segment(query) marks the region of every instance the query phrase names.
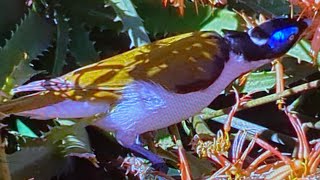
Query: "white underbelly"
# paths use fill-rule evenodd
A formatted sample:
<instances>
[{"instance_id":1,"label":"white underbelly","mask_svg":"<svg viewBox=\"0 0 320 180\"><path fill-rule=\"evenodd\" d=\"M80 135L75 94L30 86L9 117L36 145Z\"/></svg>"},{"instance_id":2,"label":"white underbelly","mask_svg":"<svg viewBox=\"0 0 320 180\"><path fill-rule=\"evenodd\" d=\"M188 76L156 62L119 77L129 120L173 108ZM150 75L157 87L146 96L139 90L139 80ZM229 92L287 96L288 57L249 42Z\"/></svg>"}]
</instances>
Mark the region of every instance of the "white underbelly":
<instances>
[{"instance_id":1,"label":"white underbelly","mask_svg":"<svg viewBox=\"0 0 320 180\"><path fill-rule=\"evenodd\" d=\"M39 119L43 120L57 118L81 118L90 117L95 115L99 113L104 113L108 111L110 106L106 103L96 102L86 102L67 100L69 99L66 100L52 105L37 109L16 113L16 115L25 116L35 119Z\"/></svg>"},{"instance_id":2,"label":"white underbelly","mask_svg":"<svg viewBox=\"0 0 320 180\"><path fill-rule=\"evenodd\" d=\"M234 79L243 73L256 68L270 61L271 60L263 60L259 62L243 62L243 58L233 54L230 54L230 60L225 65L225 67L220 76L213 84L206 89L200 91L184 94L178 94L167 91L159 85L146 82L136 81L126 87L123 93L123 98L113 109L105 119L97 122L97 125L109 130L111 129L120 133L126 132L128 134L132 134L137 135L146 132L166 127L173 124L177 123L194 115L210 104Z\"/></svg>"}]
</instances>

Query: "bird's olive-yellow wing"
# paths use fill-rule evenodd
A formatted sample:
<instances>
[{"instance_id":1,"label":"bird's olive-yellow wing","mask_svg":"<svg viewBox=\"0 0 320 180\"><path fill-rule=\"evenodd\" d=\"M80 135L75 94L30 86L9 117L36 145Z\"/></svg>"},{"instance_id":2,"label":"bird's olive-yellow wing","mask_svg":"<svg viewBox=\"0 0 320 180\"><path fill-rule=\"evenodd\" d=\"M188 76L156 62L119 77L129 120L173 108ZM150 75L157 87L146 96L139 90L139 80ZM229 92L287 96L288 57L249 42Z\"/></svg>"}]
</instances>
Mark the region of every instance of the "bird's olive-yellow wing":
<instances>
[{"instance_id":1,"label":"bird's olive-yellow wing","mask_svg":"<svg viewBox=\"0 0 320 180\"><path fill-rule=\"evenodd\" d=\"M214 33L208 32L198 32L194 33L188 33L157 41L149 45L143 46L124 53L81 68L71 72L59 78L56 78L51 81L37 81L17 88L21 91L36 91L40 88L38 93L15 99L0 105L0 112L7 114L30 110L43 107L61 102L66 99L70 99L78 101L102 101L105 103L114 104L121 96L121 90L125 88L128 83L141 80L157 83L169 91L177 93L186 93L204 89L210 85L220 74L228 57L229 50L227 45L223 38ZM57 79L59 83L56 84Z\"/></svg>"},{"instance_id":2,"label":"bird's olive-yellow wing","mask_svg":"<svg viewBox=\"0 0 320 180\"><path fill-rule=\"evenodd\" d=\"M169 91L180 93L186 93L206 88L218 77L224 67L224 63L228 58L228 46L220 36L211 32L197 32L193 33L188 33L164 39L142 47L136 48L132 50L84 67L67 74L62 78L73 83L75 87L82 89L98 89L106 91L118 93L129 83L136 80L150 81L159 84Z\"/></svg>"}]
</instances>

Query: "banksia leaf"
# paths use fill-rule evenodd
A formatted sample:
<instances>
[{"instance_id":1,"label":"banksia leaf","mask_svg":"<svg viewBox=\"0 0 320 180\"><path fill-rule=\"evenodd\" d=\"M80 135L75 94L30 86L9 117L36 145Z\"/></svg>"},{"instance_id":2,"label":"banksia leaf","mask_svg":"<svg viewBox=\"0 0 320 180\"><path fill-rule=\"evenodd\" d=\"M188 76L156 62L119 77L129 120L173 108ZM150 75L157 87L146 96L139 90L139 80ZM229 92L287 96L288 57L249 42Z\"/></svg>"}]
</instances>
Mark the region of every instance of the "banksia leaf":
<instances>
[{"instance_id":1,"label":"banksia leaf","mask_svg":"<svg viewBox=\"0 0 320 180\"><path fill-rule=\"evenodd\" d=\"M9 94L10 94L11 89L18 85L21 85L30 79L31 77L45 71L39 71L35 70L31 67L29 63L30 61L27 56L26 53L24 59L21 60L17 66L15 66L10 74L7 78L5 83L2 88L3 91Z\"/></svg>"},{"instance_id":2,"label":"banksia leaf","mask_svg":"<svg viewBox=\"0 0 320 180\"><path fill-rule=\"evenodd\" d=\"M275 16L279 16L290 13L290 9L289 7L290 3L286 0L247 0L245 1L228 1L228 3L229 5L240 9L249 8L248 11L250 10L254 10L255 13L262 13L262 14L270 16L270 17Z\"/></svg>"},{"instance_id":3,"label":"banksia leaf","mask_svg":"<svg viewBox=\"0 0 320 180\"><path fill-rule=\"evenodd\" d=\"M11 39L7 41L4 47L0 51L0 59L1 63L0 72L0 86L4 85L6 78L12 71L14 67L18 65L22 60L31 60L35 58L45 50L49 47L53 33L52 32L53 26L46 22L46 20L30 10L27 16L23 19L21 24L17 28L15 32L12 35Z\"/></svg>"},{"instance_id":4,"label":"banksia leaf","mask_svg":"<svg viewBox=\"0 0 320 180\"><path fill-rule=\"evenodd\" d=\"M56 154L55 148L48 142L36 140L31 139L27 138L24 144L21 144L22 147L21 150L7 156L7 160L9 165L11 176L15 179L32 179L30 178L39 179L50 179L54 175L58 173L61 166L63 166L66 161L63 157L58 157Z\"/></svg>"},{"instance_id":5,"label":"banksia leaf","mask_svg":"<svg viewBox=\"0 0 320 180\"><path fill-rule=\"evenodd\" d=\"M64 0L58 3L62 4L61 5L61 9L64 14L69 18L70 18L74 21L80 22L84 23L91 28L95 27L99 27L101 30L119 28L119 26L115 26L116 23L113 22L114 17L116 16L114 10L110 7L106 7L103 0L78 0L76 4L73 0Z\"/></svg>"},{"instance_id":6,"label":"banksia leaf","mask_svg":"<svg viewBox=\"0 0 320 180\"><path fill-rule=\"evenodd\" d=\"M12 177L19 179L24 179L30 177L41 179L48 179L57 173L57 170L62 166L65 161L65 156L76 156L81 158L85 158L92 162L97 167L97 161L90 147L87 133L85 127L90 124L90 120L83 119L85 120L78 122L67 120L57 121L61 124L50 128L51 130L43 135L41 139L25 138L19 141L20 143L21 150L16 152L12 155L8 155L8 159ZM28 157L28 160L22 160Z\"/></svg>"},{"instance_id":7,"label":"banksia leaf","mask_svg":"<svg viewBox=\"0 0 320 180\"><path fill-rule=\"evenodd\" d=\"M55 76L61 75L63 68L66 63L65 61L68 47L69 41L69 26L68 21L67 21L65 16L58 11L56 15L57 23L57 35L56 42L55 59L52 74Z\"/></svg>"},{"instance_id":8,"label":"banksia leaf","mask_svg":"<svg viewBox=\"0 0 320 180\"><path fill-rule=\"evenodd\" d=\"M116 21L121 21L123 25L123 31L127 31L128 34L131 40L130 48L134 46L137 47L142 45L147 44L151 41L150 40L145 29L143 25L143 21L139 16L136 11L133 4L130 0L111 0L107 2L114 8L114 9L117 15L117 17L113 20Z\"/></svg>"},{"instance_id":9,"label":"banksia leaf","mask_svg":"<svg viewBox=\"0 0 320 180\"><path fill-rule=\"evenodd\" d=\"M181 33L199 30L201 29L201 27L211 20L215 18L214 12L211 7L205 6L207 7L199 6L198 9L198 14L192 2L185 2L185 13L181 17L177 11L176 7L169 6L164 8L161 1L150 1L132 0L137 7L136 9L139 14L144 21L144 25L146 29L151 35L155 35L159 34L161 35L169 33Z\"/></svg>"},{"instance_id":10,"label":"banksia leaf","mask_svg":"<svg viewBox=\"0 0 320 180\"><path fill-rule=\"evenodd\" d=\"M71 42L70 43L70 50L71 54L75 57L77 62L81 65L86 65L95 62L99 59L99 55L97 51L95 50L94 43L90 40L89 36L89 32L85 30L84 26L77 23L72 23L72 26L71 24L72 29L70 33Z\"/></svg>"}]
</instances>

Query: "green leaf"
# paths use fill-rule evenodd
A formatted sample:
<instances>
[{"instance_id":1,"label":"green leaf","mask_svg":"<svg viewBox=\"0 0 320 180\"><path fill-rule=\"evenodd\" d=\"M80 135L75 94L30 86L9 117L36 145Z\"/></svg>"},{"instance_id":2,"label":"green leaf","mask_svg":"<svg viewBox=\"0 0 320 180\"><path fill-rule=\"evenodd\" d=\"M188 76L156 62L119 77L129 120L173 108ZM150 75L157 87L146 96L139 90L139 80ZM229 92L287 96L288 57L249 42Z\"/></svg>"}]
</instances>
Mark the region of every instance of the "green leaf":
<instances>
[{"instance_id":1,"label":"green leaf","mask_svg":"<svg viewBox=\"0 0 320 180\"><path fill-rule=\"evenodd\" d=\"M262 72L258 72L250 73L247 77L246 81L244 85L240 87L242 93L246 93L262 91L267 91L273 88L276 82L276 76L275 72L271 71L266 71Z\"/></svg>"},{"instance_id":2,"label":"green leaf","mask_svg":"<svg viewBox=\"0 0 320 180\"><path fill-rule=\"evenodd\" d=\"M181 33L193 31L198 30L209 21L214 18L214 11L208 6L204 7L199 5L198 11L198 15L193 2L185 2L185 12L183 16L180 16L178 12L176 7L169 6L164 8L160 0L155 1L143 0L133 0L133 2L137 7L137 11L144 21L144 24L148 32L152 35L161 34L161 35L169 33Z\"/></svg>"},{"instance_id":3,"label":"green leaf","mask_svg":"<svg viewBox=\"0 0 320 180\"><path fill-rule=\"evenodd\" d=\"M59 125L54 127L47 133L44 136L47 140L48 141L58 146L60 150L59 151L62 155L67 155L71 153L78 153L82 152L87 153L92 153L87 133L85 129L85 127L91 123L91 119L83 119L80 121L62 120L58 120Z\"/></svg>"},{"instance_id":4,"label":"green leaf","mask_svg":"<svg viewBox=\"0 0 320 180\"><path fill-rule=\"evenodd\" d=\"M3 85L2 90L8 94L12 93L11 92L11 89L19 85L21 85L30 79L31 77L45 71L37 71L32 68L29 63L29 61L30 60L26 59L21 61L20 62L17 66L14 66L13 70L9 76L8 76L5 84Z\"/></svg>"},{"instance_id":5,"label":"green leaf","mask_svg":"<svg viewBox=\"0 0 320 180\"><path fill-rule=\"evenodd\" d=\"M117 17L113 20L116 21L121 21L123 25L123 31L127 31L128 34L131 40L130 48L134 46L137 47L146 44L150 43L150 40L145 29L143 25L143 21L139 16L136 11L133 4L130 0L109 0L108 3L112 6L115 11L117 15Z\"/></svg>"},{"instance_id":6,"label":"green leaf","mask_svg":"<svg viewBox=\"0 0 320 180\"><path fill-rule=\"evenodd\" d=\"M313 63L312 56L310 54L311 46L308 40L302 40L299 42L292 48L290 50L287 54L298 59L299 60L305 61L309 63ZM317 59L317 64L319 67L320 63L320 54Z\"/></svg>"},{"instance_id":7,"label":"green leaf","mask_svg":"<svg viewBox=\"0 0 320 180\"><path fill-rule=\"evenodd\" d=\"M53 176L59 173L61 167L66 163L66 159L61 156L56 156L55 149L50 143L43 141L28 140L27 138L26 143L20 145L22 146L21 150L16 152L12 154L7 155L7 162L8 160L11 176L15 179L32 179L30 178L39 179L49 179Z\"/></svg>"},{"instance_id":8,"label":"green leaf","mask_svg":"<svg viewBox=\"0 0 320 180\"><path fill-rule=\"evenodd\" d=\"M25 11L25 1L17 0L1 0L0 3L0 46L3 46L6 38L10 37L10 30L15 28L16 23L19 23L19 21L24 15Z\"/></svg>"},{"instance_id":9,"label":"green leaf","mask_svg":"<svg viewBox=\"0 0 320 180\"><path fill-rule=\"evenodd\" d=\"M24 18L21 24L17 27L16 31L12 35L11 39L7 41L4 47L0 51L0 59L1 63L0 72L0 87L2 87L5 82L6 78L12 71L14 67L18 65L21 61L26 59L25 56L27 55L28 59L31 60L35 58L48 48L50 44L52 35L52 29L53 29L52 25L48 24L45 19L41 17L37 14L31 11L29 11L28 15Z\"/></svg>"},{"instance_id":10,"label":"green leaf","mask_svg":"<svg viewBox=\"0 0 320 180\"><path fill-rule=\"evenodd\" d=\"M105 4L104 0L78 0L76 4L73 0L64 0L59 2L61 7L62 12L69 18L76 22L80 24L83 23L87 25L91 28L98 27L102 30L109 29L114 29L118 30L120 27L117 23L113 21L116 16L114 10L110 7L105 6Z\"/></svg>"},{"instance_id":11,"label":"green leaf","mask_svg":"<svg viewBox=\"0 0 320 180\"><path fill-rule=\"evenodd\" d=\"M16 122L17 129L19 133L23 136L25 136L33 138L38 138L38 136L27 126L19 119L17 119Z\"/></svg>"},{"instance_id":12,"label":"green leaf","mask_svg":"<svg viewBox=\"0 0 320 180\"><path fill-rule=\"evenodd\" d=\"M169 148L171 148L175 146L175 143L174 143L170 133L169 133L167 128L163 129L161 129L157 131L156 138L155 138L158 143L157 143L162 149L167 150Z\"/></svg>"},{"instance_id":13,"label":"green leaf","mask_svg":"<svg viewBox=\"0 0 320 180\"><path fill-rule=\"evenodd\" d=\"M226 9L216 9L214 12L214 18L211 18L210 21L209 21L201 27L201 31L215 31L222 35L223 34L222 31L223 29L234 30L243 30L243 29L240 25L243 21L241 17L234 12Z\"/></svg>"},{"instance_id":14,"label":"green leaf","mask_svg":"<svg viewBox=\"0 0 320 180\"><path fill-rule=\"evenodd\" d=\"M72 23L72 26L71 24L72 29L70 33L71 42L70 43L70 50L71 54L75 57L77 61L81 66L93 63L100 59L97 51L95 50L94 43L90 40L89 36L89 32L85 30L84 26L76 23Z\"/></svg>"},{"instance_id":15,"label":"green leaf","mask_svg":"<svg viewBox=\"0 0 320 180\"><path fill-rule=\"evenodd\" d=\"M286 79L285 77L285 84L288 85L289 85L298 81L300 81L313 74L317 72L318 72L318 68L309 63L305 62L300 62L299 64L295 58L291 57L288 57L283 59L282 63L284 67L284 72L287 77Z\"/></svg>"},{"instance_id":16,"label":"green leaf","mask_svg":"<svg viewBox=\"0 0 320 180\"><path fill-rule=\"evenodd\" d=\"M170 176L180 176L181 175L180 170L172 168L169 167L167 175L168 174Z\"/></svg>"},{"instance_id":17,"label":"green leaf","mask_svg":"<svg viewBox=\"0 0 320 180\"><path fill-rule=\"evenodd\" d=\"M57 119L59 120L55 120L59 123L60 126L71 126L76 124L77 123L71 120Z\"/></svg>"},{"instance_id":18,"label":"green leaf","mask_svg":"<svg viewBox=\"0 0 320 180\"><path fill-rule=\"evenodd\" d=\"M246 13L251 10L252 11L255 13L258 13L266 15L271 17L274 16L278 16L285 15L290 13L290 3L286 0L247 0L243 1L235 0L230 0L232 1L228 1L228 4L234 8L243 10L244 8Z\"/></svg>"},{"instance_id":19,"label":"green leaf","mask_svg":"<svg viewBox=\"0 0 320 180\"><path fill-rule=\"evenodd\" d=\"M69 25L66 19L65 15L64 15L59 11L57 11L56 20L57 18L57 36L56 40L55 59L52 74L55 76L61 75L63 68L66 63L66 57L69 41L70 41L69 36Z\"/></svg>"},{"instance_id":20,"label":"green leaf","mask_svg":"<svg viewBox=\"0 0 320 180\"><path fill-rule=\"evenodd\" d=\"M204 175L208 175L216 168L213 168L210 162L206 159L200 159L195 156L190 152L187 152L186 155L188 162L189 162L192 176L192 179L199 179L203 178Z\"/></svg>"},{"instance_id":21,"label":"green leaf","mask_svg":"<svg viewBox=\"0 0 320 180\"><path fill-rule=\"evenodd\" d=\"M86 132L85 127L91 123L91 119L83 119L82 121L78 121L64 120L58 121L60 125L52 127L50 131L44 134L42 138L36 140L28 138L24 138L22 142L20 142L21 150L10 155L8 155L8 159L11 175L17 179L33 178L42 179L50 179L54 175L56 175L65 161L65 156L68 155L75 156L87 159L94 163L96 163L95 157L90 147L88 136Z\"/></svg>"}]
</instances>

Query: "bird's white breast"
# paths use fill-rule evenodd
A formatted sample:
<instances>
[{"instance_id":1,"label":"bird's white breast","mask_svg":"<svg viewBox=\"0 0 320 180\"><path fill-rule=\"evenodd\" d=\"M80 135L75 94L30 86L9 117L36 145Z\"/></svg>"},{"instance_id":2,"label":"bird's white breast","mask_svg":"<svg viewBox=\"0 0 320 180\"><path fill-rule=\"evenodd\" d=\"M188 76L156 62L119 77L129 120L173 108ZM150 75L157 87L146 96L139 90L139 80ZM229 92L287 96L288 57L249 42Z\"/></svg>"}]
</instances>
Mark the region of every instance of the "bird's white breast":
<instances>
[{"instance_id":1,"label":"bird's white breast","mask_svg":"<svg viewBox=\"0 0 320 180\"><path fill-rule=\"evenodd\" d=\"M244 62L243 57L230 53L230 60L225 65L225 67L220 76L215 82L206 89L200 91L184 94L178 94L170 92L161 87L160 85L148 82L136 81L128 85L123 92L123 97L119 103L114 107L106 117L106 118L98 122L97 125L106 129L136 135L149 131L159 129L177 123L198 113L207 106L237 77L243 73L269 62L271 60L265 60L253 62Z\"/></svg>"}]
</instances>

